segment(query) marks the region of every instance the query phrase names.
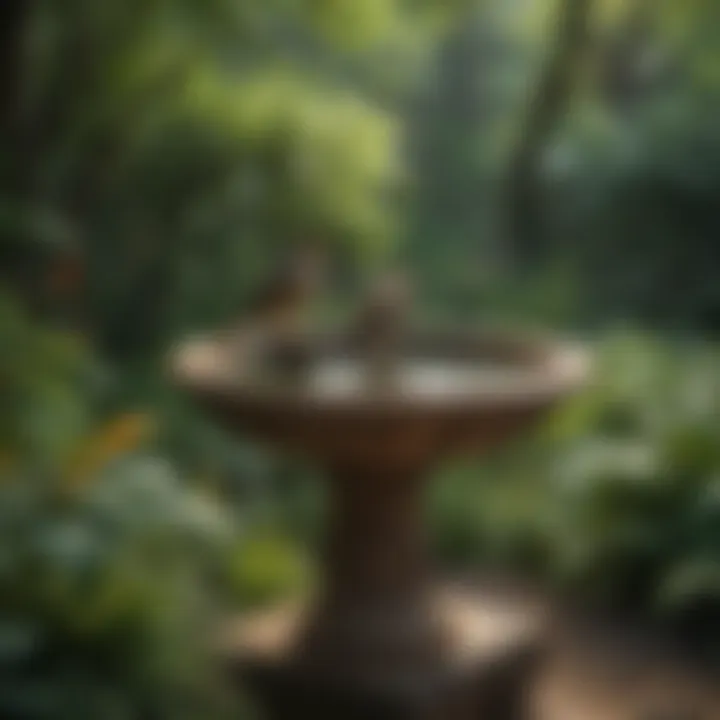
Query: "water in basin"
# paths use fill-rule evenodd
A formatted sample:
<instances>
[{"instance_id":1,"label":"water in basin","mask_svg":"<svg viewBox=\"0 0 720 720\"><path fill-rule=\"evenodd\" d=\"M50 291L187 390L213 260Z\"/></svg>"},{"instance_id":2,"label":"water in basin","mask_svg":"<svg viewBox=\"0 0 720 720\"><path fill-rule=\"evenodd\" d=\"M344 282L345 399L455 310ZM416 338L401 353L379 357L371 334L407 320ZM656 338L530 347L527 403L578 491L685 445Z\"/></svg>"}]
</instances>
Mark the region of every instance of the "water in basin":
<instances>
[{"instance_id":1,"label":"water in basin","mask_svg":"<svg viewBox=\"0 0 720 720\"><path fill-rule=\"evenodd\" d=\"M459 397L489 393L517 391L528 384L532 374L525 368L479 361L434 359L403 360L392 378L392 384L382 386L395 394L420 398ZM364 364L358 359L338 359L321 360L311 369L306 387L311 394L326 398L341 398L359 396L373 389L373 383Z\"/></svg>"}]
</instances>

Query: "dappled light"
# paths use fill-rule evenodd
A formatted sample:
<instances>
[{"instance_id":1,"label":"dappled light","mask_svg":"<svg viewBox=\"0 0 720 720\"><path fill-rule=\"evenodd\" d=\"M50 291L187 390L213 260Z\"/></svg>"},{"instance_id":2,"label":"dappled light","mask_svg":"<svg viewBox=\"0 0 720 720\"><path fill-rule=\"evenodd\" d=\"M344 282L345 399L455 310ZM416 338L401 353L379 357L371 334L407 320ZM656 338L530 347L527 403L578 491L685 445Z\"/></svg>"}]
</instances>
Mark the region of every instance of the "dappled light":
<instances>
[{"instance_id":1,"label":"dappled light","mask_svg":"<svg viewBox=\"0 0 720 720\"><path fill-rule=\"evenodd\" d=\"M164 720L429 718L441 720L712 720L720 715L720 243L720 127L720 4L711 0L66 0L5 0L0 17L0 717L12 720Z\"/></svg>"}]
</instances>

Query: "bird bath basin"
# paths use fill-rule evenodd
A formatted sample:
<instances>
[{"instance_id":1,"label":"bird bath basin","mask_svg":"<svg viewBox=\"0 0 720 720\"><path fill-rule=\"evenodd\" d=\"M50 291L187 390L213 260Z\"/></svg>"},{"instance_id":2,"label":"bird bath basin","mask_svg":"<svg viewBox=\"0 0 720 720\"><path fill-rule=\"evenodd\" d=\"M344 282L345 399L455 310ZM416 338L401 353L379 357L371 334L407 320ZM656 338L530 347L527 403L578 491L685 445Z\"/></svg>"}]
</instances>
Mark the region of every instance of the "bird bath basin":
<instances>
[{"instance_id":1,"label":"bird bath basin","mask_svg":"<svg viewBox=\"0 0 720 720\"><path fill-rule=\"evenodd\" d=\"M308 335L303 341L307 366L302 378L291 384L277 383L254 364L245 363L241 344L214 337L187 342L177 350L173 366L177 384L187 390L213 417L233 431L306 456L327 472L329 520L323 579L318 596L289 629L278 630L274 643L286 662L322 678L343 678L372 685L404 677L427 689L427 679L451 672L473 654L471 624L454 598L444 595L433 581L426 558L422 507L425 488L435 465L448 457L484 452L526 431L554 406L582 386L587 370L586 357L575 347L539 339L490 332L484 333L417 331L404 337L393 385L376 388L366 378L363 361L349 334Z\"/></svg>"}]
</instances>

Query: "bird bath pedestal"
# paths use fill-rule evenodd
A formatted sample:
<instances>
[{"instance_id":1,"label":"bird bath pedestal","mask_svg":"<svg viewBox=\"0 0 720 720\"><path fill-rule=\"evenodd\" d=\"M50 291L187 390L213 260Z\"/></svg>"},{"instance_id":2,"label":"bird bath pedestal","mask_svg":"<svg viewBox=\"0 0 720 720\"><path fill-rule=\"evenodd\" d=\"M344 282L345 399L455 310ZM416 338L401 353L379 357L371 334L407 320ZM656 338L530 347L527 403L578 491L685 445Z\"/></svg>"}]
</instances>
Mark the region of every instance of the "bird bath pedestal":
<instances>
[{"instance_id":1,"label":"bird bath pedestal","mask_svg":"<svg viewBox=\"0 0 720 720\"><path fill-rule=\"evenodd\" d=\"M270 718L454 720L493 716L487 705L538 638L537 619L483 596L440 587L433 580L426 557L422 504L430 469L444 459L461 454L483 452L520 434L583 382L586 360L577 350L563 345L493 334L439 333L425 332L407 336L395 389L377 393L363 387L361 365L349 339L339 335L307 338L308 368L304 381L287 386L263 382L256 371L244 370L242 349L219 338L190 342L181 347L174 362L175 378L210 414L230 429L303 454L326 470L330 508L323 581L316 598L305 607L287 608L244 620L229 644L237 664Z\"/></svg>"}]
</instances>

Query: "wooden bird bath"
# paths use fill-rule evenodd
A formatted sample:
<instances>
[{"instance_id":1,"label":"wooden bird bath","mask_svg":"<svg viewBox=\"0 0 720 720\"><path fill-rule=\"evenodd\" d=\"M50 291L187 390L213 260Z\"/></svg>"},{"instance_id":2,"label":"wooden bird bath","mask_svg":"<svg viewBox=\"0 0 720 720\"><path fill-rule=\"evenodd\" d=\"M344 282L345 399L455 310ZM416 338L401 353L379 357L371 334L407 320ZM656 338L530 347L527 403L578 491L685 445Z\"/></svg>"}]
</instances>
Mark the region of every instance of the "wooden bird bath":
<instances>
[{"instance_id":1,"label":"wooden bird bath","mask_svg":"<svg viewBox=\"0 0 720 720\"><path fill-rule=\"evenodd\" d=\"M316 600L306 609L244 621L235 650L247 659L246 667L272 717L463 718L477 716L464 699L469 677L476 686L491 659L521 645L531 634L527 615L497 604L489 611L487 602L436 587L426 558L422 506L429 470L450 456L486 451L517 436L582 385L588 369L585 355L575 347L498 333L411 332L404 342L395 387L376 392L363 381L362 363L350 339L342 334L309 336L304 340L307 360L305 377L291 386L263 381L263 375L243 364L243 350L220 337L189 342L179 348L173 364L176 381L219 421L231 430L307 456L326 471L330 508L323 582Z\"/></svg>"}]
</instances>

